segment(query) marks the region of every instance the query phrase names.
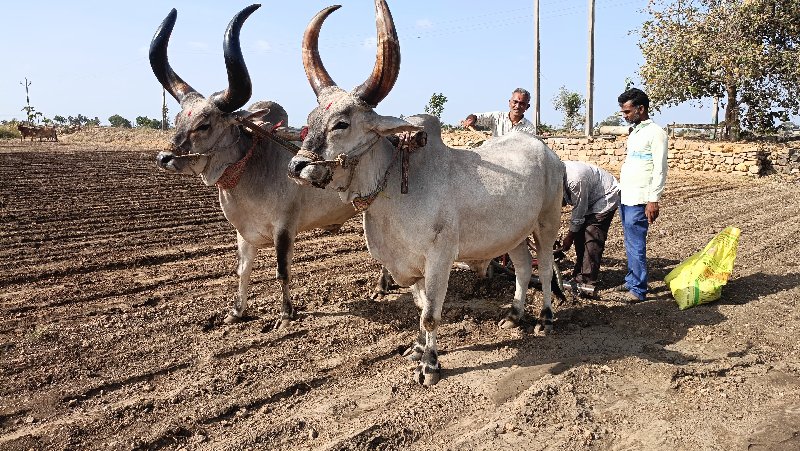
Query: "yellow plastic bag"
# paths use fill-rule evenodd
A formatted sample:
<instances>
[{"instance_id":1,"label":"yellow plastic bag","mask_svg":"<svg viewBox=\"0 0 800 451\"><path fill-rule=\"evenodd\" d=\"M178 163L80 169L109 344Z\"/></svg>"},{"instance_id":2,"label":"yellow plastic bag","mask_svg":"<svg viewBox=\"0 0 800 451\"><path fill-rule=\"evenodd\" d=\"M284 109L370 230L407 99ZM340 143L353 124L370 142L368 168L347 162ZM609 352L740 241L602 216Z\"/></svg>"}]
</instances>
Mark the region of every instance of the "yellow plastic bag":
<instances>
[{"instance_id":1,"label":"yellow plastic bag","mask_svg":"<svg viewBox=\"0 0 800 451\"><path fill-rule=\"evenodd\" d=\"M722 286L726 284L732 271L741 230L735 227L729 226L719 233L700 251L682 262L665 277L665 281L682 311L697 305L714 301L721 297Z\"/></svg>"}]
</instances>

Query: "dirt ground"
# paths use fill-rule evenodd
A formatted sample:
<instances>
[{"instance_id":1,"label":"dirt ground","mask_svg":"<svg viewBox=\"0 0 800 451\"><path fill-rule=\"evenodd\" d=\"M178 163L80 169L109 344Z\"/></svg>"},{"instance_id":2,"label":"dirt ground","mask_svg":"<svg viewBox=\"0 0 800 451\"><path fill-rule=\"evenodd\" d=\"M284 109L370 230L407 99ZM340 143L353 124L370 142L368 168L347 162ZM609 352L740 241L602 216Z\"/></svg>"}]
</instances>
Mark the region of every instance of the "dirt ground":
<instances>
[{"instance_id":1,"label":"dirt ground","mask_svg":"<svg viewBox=\"0 0 800 451\"><path fill-rule=\"evenodd\" d=\"M235 234L218 207L215 188L203 187L199 179L159 173L154 163L159 139L140 144L64 137L60 143L0 142L0 446L0 450L168 449L365 450L369 449L536 450L800 450L800 264L797 241L800 224L800 183L796 180L671 172L659 219L651 229L648 246L653 295L648 302L626 306L605 289L598 300L571 300L555 308L555 333L547 337L496 327L513 295L513 282L497 277L490 292L467 300L475 275L459 268L452 272L439 340L443 380L432 388L421 387L411 380L414 365L398 355L414 338L419 315L406 289L374 302L367 293L380 267L367 253L359 220L350 220L339 234L302 233L295 249L292 293L301 315L288 329L272 329L279 310L279 287L274 281L274 251L261 251L254 273L252 318L230 327L220 323L235 290ZM662 281L668 271L730 224L743 229L734 273L718 302L680 312ZM619 219L614 220L606 253L603 288L621 284L626 268ZM528 315L536 315L542 302L538 290L529 290Z\"/></svg>"}]
</instances>

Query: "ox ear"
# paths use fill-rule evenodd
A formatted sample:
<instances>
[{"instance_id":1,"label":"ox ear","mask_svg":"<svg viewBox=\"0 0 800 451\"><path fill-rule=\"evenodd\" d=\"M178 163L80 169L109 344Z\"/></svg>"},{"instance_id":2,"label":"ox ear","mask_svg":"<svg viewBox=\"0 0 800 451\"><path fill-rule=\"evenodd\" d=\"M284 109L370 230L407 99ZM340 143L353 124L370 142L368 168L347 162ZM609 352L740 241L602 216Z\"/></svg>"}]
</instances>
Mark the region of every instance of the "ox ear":
<instances>
[{"instance_id":1,"label":"ox ear","mask_svg":"<svg viewBox=\"0 0 800 451\"><path fill-rule=\"evenodd\" d=\"M376 114L372 128L382 136L386 136L407 131L413 131L422 130L423 127L416 126L402 119L390 116L382 116Z\"/></svg>"}]
</instances>

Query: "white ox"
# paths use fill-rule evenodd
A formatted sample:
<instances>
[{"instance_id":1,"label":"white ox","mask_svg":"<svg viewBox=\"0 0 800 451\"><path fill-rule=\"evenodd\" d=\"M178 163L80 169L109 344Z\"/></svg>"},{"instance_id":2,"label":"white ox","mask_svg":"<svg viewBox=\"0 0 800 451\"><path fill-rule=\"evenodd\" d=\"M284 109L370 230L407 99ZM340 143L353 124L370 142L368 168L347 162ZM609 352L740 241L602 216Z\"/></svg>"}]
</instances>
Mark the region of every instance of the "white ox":
<instances>
[{"instance_id":1,"label":"white ox","mask_svg":"<svg viewBox=\"0 0 800 451\"><path fill-rule=\"evenodd\" d=\"M286 177L285 171L291 156L290 151L270 139L260 139L246 132L236 117L262 116L264 112L237 111L251 96L252 84L240 50L239 33L243 22L260 5L253 5L239 12L231 21L225 34L224 51L230 87L205 99L172 70L167 57L167 45L178 13L173 8L154 35L150 48L150 61L153 72L163 86L182 106L176 120L176 130L172 142L172 149L158 154L157 163L160 168L173 173L199 175L206 186L218 186L220 205L225 216L237 231L239 285L233 306L224 323L234 322L244 317L248 304L251 271L258 249L272 246L276 248L277 275L282 291L281 317L275 325L280 328L296 315L289 296L290 266L295 238L298 232L315 228L338 229L341 224L356 214L352 207L339 202L335 193L319 190L303 190ZM255 103L251 108L268 105L273 109L265 118L274 123L287 118L284 109L275 103Z\"/></svg>"},{"instance_id":2,"label":"white ox","mask_svg":"<svg viewBox=\"0 0 800 451\"><path fill-rule=\"evenodd\" d=\"M318 51L319 31L325 18L339 6L324 9L313 18L306 30L303 43L304 67L319 104L308 116L308 132L300 151L291 161L288 173L300 183L340 190L343 201L366 207L363 223L369 252L387 268L398 284L410 287L421 313L418 339L404 354L411 360L420 360L414 378L423 385L433 385L441 378L437 350L437 333L453 261L465 261L482 276L491 258L508 252L516 266L516 290L511 310L499 324L504 328L517 327L524 314L532 259L525 240L532 233L539 249L549 250L538 254L544 301L539 321L546 334L552 329L551 286L553 255L549 252L559 232L564 166L558 156L536 137L516 131L471 150L453 150L441 142L441 126L434 117L425 115L411 117L406 120L377 114L373 109L390 91L398 75L400 52L392 17L384 0L376 0L376 20L378 31L378 52L372 76L349 94L336 86L322 64ZM422 129L428 133L427 144L409 156L408 194L401 194L396 150L383 136Z\"/></svg>"}]
</instances>

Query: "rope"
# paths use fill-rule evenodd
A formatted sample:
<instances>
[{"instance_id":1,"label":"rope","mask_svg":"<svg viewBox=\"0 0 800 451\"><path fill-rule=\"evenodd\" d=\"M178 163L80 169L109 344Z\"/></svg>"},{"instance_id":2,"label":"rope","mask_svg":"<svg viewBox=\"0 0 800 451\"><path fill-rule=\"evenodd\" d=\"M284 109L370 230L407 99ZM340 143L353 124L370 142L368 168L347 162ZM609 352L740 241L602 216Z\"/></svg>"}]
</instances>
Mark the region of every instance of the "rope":
<instances>
[{"instance_id":1,"label":"rope","mask_svg":"<svg viewBox=\"0 0 800 451\"><path fill-rule=\"evenodd\" d=\"M258 137L254 137L251 147L243 158L227 167L215 184L219 188L229 190L234 188L238 183L243 172L244 172L247 163L252 156L254 150L258 143Z\"/></svg>"}]
</instances>

